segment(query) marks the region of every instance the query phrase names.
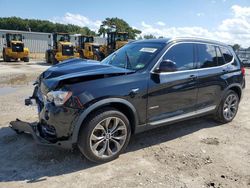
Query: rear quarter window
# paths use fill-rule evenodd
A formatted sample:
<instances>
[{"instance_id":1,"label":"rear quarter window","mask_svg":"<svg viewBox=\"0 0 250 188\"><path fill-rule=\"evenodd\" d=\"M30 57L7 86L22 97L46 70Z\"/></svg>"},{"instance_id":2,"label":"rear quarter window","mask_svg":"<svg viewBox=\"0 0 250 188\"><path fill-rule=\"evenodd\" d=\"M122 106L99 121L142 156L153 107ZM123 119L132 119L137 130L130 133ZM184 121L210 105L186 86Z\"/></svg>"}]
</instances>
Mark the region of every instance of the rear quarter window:
<instances>
[{"instance_id":1,"label":"rear quarter window","mask_svg":"<svg viewBox=\"0 0 250 188\"><path fill-rule=\"evenodd\" d=\"M221 52L224 58L226 63L232 62L233 58L233 56L231 52L230 52L228 48L224 47L220 47Z\"/></svg>"},{"instance_id":2,"label":"rear quarter window","mask_svg":"<svg viewBox=\"0 0 250 188\"><path fill-rule=\"evenodd\" d=\"M222 53L221 52L219 47L216 47L216 51L218 64L220 66L225 64L224 58Z\"/></svg>"}]
</instances>

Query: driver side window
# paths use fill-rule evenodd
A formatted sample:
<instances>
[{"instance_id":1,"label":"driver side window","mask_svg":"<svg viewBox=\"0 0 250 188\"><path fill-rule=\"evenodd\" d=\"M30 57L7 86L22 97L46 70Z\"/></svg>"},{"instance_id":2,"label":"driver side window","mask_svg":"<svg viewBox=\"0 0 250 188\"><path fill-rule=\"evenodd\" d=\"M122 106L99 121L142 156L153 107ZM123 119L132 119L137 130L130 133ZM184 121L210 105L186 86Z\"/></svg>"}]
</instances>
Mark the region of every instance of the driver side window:
<instances>
[{"instance_id":1,"label":"driver side window","mask_svg":"<svg viewBox=\"0 0 250 188\"><path fill-rule=\"evenodd\" d=\"M194 63L194 45L191 43L183 43L175 45L174 46L170 48L164 56L162 60L168 60L172 61L175 66L176 70L177 71L190 70L195 68Z\"/></svg>"}]
</instances>

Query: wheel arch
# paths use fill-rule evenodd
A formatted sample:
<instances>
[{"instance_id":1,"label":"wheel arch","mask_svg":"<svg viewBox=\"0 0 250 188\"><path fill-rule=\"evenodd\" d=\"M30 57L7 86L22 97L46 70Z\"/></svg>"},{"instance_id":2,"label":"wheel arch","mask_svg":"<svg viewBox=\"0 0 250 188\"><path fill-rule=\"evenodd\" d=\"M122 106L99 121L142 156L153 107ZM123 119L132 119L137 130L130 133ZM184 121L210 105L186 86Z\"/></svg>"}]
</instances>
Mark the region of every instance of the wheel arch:
<instances>
[{"instance_id":1,"label":"wheel arch","mask_svg":"<svg viewBox=\"0 0 250 188\"><path fill-rule=\"evenodd\" d=\"M135 108L131 103L124 99L118 98L110 98L108 99L104 99L93 104L81 113L79 117L74 126L73 130L72 139L72 143L77 143L78 137L79 132L81 128L81 126L83 126L85 121L90 115L101 108L108 107L112 107L125 114L130 122L132 134L135 132L135 128L138 123L138 118L137 113Z\"/></svg>"},{"instance_id":2,"label":"wheel arch","mask_svg":"<svg viewBox=\"0 0 250 188\"><path fill-rule=\"evenodd\" d=\"M223 95L223 98L228 90L232 90L238 94L240 100L241 100L242 94L242 88L240 84L233 84L229 86L225 91Z\"/></svg>"}]
</instances>

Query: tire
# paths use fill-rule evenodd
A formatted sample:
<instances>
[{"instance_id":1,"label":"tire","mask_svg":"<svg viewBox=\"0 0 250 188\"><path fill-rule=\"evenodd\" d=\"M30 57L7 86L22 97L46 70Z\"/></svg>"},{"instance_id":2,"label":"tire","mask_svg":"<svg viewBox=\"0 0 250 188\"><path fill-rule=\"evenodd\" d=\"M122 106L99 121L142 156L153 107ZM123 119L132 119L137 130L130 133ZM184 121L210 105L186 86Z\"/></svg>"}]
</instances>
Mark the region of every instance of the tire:
<instances>
[{"instance_id":1,"label":"tire","mask_svg":"<svg viewBox=\"0 0 250 188\"><path fill-rule=\"evenodd\" d=\"M3 61L6 62L6 56L4 52L3 53Z\"/></svg>"},{"instance_id":2,"label":"tire","mask_svg":"<svg viewBox=\"0 0 250 188\"><path fill-rule=\"evenodd\" d=\"M4 49L3 51L3 58L4 62L10 62L11 60L6 54Z\"/></svg>"},{"instance_id":3,"label":"tire","mask_svg":"<svg viewBox=\"0 0 250 188\"><path fill-rule=\"evenodd\" d=\"M215 115L215 120L216 120L222 123L227 123L232 121L235 117L237 113L239 104L239 98L238 94L234 91L232 90L228 90L225 95L221 102Z\"/></svg>"},{"instance_id":4,"label":"tire","mask_svg":"<svg viewBox=\"0 0 250 188\"><path fill-rule=\"evenodd\" d=\"M49 50L47 50L45 54L46 63L51 64L52 63L51 60L51 56L50 58L51 54L51 51Z\"/></svg>"},{"instance_id":5,"label":"tire","mask_svg":"<svg viewBox=\"0 0 250 188\"><path fill-rule=\"evenodd\" d=\"M25 62L29 62L29 57L24 57L23 60Z\"/></svg>"},{"instance_id":6,"label":"tire","mask_svg":"<svg viewBox=\"0 0 250 188\"><path fill-rule=\"evenodd\" d=\"M104 54L98 51L94 53L93 60L100 61L102 61L104 58Z\"/></svg>"},{"instance_id":7,"label":"tire","mask_svg":"<svg viewBox=\"0 0 250 188\"><path fill-rule=\"evenodd\" d=\"M81 152L87 159L96 163L104 163L115 159L119 157L119 156L124 150L127 146L130 139L131 130L128 118L124 114L117 110L112 108L105 108L105 109L97 111L90 116L88 120L84 124L79 133L78 142L78 146ZM113 126L115 122L118 122L117 126ZM111 133L113 128L113 134Z\"/></svg>"},{"instance_id":8,"label":"tire","mask_svg":"<svg viewBox=\"0 0 250 188\"><path fill-rule=\"evenodd\" d=\"M54 54L52 53L51 52L50 58L51 64L54 65L59 63L60 62L56 59Z\"/></svg>"},{"instance_id":9,"label":"tire","mask_svg":"<svg viewBox=\"0 0 250 188\"><path fill-rule=\"evenodd\" d=\"M97 54L94 54L93 59L94 60L99 61L100 58L99 58Z\"/></svg>"},{"instance_id":10,"label":"tire","mask_svg":"<svg viewBox=\"0 0 250 188\"><path fill-rule=\"evenodd\" d=\"M80 58L85 59L84 55L82 50L80 50L78 51Z\"/></svg>"}]
</instances>

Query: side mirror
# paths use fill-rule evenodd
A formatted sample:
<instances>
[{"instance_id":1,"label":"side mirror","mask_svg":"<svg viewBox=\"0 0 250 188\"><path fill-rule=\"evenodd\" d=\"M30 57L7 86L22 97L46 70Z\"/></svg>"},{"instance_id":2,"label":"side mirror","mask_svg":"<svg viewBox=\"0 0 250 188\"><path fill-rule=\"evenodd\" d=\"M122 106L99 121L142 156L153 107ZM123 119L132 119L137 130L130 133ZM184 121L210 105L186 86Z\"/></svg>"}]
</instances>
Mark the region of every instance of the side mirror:
<instances>
[{"instance_id":1,"label":"side mirror","mask_svg":"<svg viewBox=\"0 0 250 188\"><path fill-rule=\"evenodd\" d=\"M175 62L172 61L167 59L168 60L162 60L162 62L160 64L159 68L156 69L157 74L158 73L163 72L173 72L177 71L177 67Z\"/></svg>"},{"instance_id":2,"label":"side mirror","mask_svg":"<svg viewBox=\"0 0 250 188\"><path fill-rule=\"evenodd\" d=\"M3 40L5 37L3 34L2 36Z\"/></svg>"},{"instance_id":3,"label":"side mirror","mask_svg":"<svg viewBox=\"0 0 250 188\"><path fill-rule=\"evenodd\" d=\"M24 35L23 37L22 35L22 39L25 39Z\"/></svg>"}]
</instances>

